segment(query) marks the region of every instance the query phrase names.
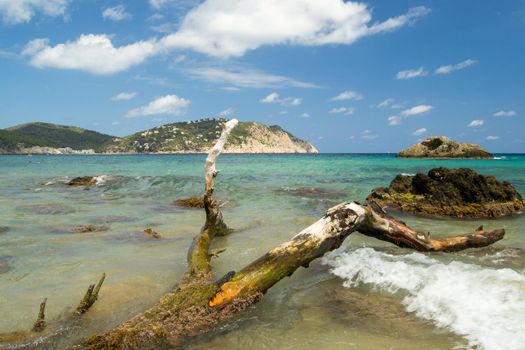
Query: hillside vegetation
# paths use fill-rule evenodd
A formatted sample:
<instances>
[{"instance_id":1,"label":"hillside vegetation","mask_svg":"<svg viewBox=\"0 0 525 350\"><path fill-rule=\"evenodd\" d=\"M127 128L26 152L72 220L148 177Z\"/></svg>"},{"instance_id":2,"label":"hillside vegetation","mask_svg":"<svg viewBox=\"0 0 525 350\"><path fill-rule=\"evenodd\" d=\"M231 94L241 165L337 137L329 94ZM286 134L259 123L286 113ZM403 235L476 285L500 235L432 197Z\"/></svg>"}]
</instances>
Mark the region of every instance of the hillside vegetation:
<instances>
[{"instance_id":1,"label":"hillside vegetation","mask_svg":"<svg viewBox=\"0 0 525 350\"><path fill-rule=\"evenodd\" d=\"M20 125L6 129L0 130L0 148L6 151L15 151L21 147L19 146L28 147L38 146L58 148L69 147L77 150L90 149L97 151L102 151L113 141L114 137L78 127L58 125L46 123L37 122Z\"/></svg>"},{"instance_id":2,"label":"hillside vegetation","mask_svg":"<svg viewBox=\"0 0 525 350\"><path fill-rule=\"evenodd\" d=\"M218 119L205 119L167 124L120 138L115 137L76 127L56 125L45 123L31 123L0 130L0 153L33 153L30 147L69 148L76 150L91 149L99 153L206 153L220 135L226 119ZM229 136L226 152L235 153L317 153L317 149L306 141L300 140L277 125L269 126L260 123L250 122L241 122ZM51 150L45 149L37 153L56 153Z\"/></svg>"}]
</instances>

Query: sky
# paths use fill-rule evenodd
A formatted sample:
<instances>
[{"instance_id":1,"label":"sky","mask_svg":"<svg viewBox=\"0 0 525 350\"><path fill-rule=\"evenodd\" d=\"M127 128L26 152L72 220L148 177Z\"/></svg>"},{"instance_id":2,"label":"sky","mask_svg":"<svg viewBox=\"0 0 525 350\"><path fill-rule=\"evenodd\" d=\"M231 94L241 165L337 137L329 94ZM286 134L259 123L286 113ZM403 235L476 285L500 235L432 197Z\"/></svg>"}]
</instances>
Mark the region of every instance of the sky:
<instances>
[{"instance_id":1,"label":"sky","mask_svg":"<svg viewBox=\"0 0 525 350\"><path fill-rule=\"evenodd\" d=\"M299 137L310 141L322 152L396 152L431 135L445 135L456 140L480 144L491 152L525 152L525 0L405 0L401 1L381 0L361 2L338 0L145 0L124 1L104 0L0 0L0 128L36 121L78 126L117 136L122 136L167 123L219 116L279 125Z\"/></svg>"}]
</instances>

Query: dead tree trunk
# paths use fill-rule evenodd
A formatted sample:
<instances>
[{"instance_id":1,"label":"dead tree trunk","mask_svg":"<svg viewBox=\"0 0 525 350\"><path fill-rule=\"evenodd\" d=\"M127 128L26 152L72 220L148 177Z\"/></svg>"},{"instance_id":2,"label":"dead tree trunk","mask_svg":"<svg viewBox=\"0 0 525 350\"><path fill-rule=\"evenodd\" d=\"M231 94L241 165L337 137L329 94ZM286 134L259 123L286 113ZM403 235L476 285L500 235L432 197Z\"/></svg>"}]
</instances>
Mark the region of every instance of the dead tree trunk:
<instances>
[{"instance_id":1,"label":"dead tree trunk","mask_svg":"<svg viewBox=\"0 0 525 350\"><path fill-rule=\"evenodd\" d=\"M503 230L485 232L481 229L467 235L435 240L413 230L402 223L388 216L373 205L361 205L355 202L340 204L328 210L323 217L296 235L290 240L274 248L239 271L229 273L215 281L211 271L209 246L214 237L231 231L225 224L218 204L213 197L215 179L218 173L215 167L216 159L221 152L230 132L238 121L234 120L227 123L219 140L209 153L205 167L205 188L204 197L206 221L200 232L194 239L188 252L188 268L177 287L165 296L154 306L106 333L87 338L74 348L83 349L102 349L157 348L164 345L180 345L190 337L209 330L232 317L238 312L255 303L276 283L302 266L307 267L314 260L339 247L350 234L355 231L404 247L425 251L453 251L489 245L501 239L504 234Z\"/></svg>"}]
</instances>

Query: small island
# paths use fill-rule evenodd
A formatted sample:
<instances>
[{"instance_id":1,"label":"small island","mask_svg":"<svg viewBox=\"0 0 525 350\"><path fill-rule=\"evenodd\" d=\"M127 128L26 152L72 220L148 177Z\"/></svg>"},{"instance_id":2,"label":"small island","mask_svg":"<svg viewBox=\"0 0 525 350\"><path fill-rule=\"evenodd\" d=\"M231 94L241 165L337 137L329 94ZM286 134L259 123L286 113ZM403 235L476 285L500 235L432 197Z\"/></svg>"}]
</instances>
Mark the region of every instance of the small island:
<instances>
[{"instance_id":1,"label":"small island","mask_svg":"<svg viewBox=\"0 0 525 350\"><path fill-rule=\"evenodd\" d=\"M397 154L397 157L402 158L463 158L486 159L491 159L495 157L480 146L475 144L469 144L451 140L445 136L430 136L424 140L403 150Z\"/></svg>"},{"instance_id":2,"label":"small island","mask_svg":"<svg viewBox=\"0 0 525 350\"><path fill-rule=\"evenodd\" d=\"M427 175L421 173L411 176L397 175L387 188L375 188L367 198L368 201L378 203L381 207L391 208L411 213L435 217L482 218L493 218L517 213L525 207L525 202L519 193L510 183L497 181L495 177L481 175L470 169L450 169L441 167L430 170Z\"/></svg>"}]
</instances>

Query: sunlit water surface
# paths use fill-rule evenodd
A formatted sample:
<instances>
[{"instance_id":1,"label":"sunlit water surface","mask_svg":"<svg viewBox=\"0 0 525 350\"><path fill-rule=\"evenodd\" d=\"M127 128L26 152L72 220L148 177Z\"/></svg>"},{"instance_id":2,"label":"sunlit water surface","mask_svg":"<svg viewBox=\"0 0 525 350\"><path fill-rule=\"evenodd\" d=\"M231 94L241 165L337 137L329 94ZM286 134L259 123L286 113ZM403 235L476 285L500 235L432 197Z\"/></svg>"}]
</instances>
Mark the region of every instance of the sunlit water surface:
<instances>
[{"instance_id":1,"label":"sunlit water surface","mask_svg":"<svg viewBox=\"0 0 525 350\"><path fill-rule=\"evenodd\" d=\"M81 331L74 332L50 347L63 348L88 335L109 329L153 304L173 286L184 270L186 249L205 219L202 210L185 210L172 205L175 199L201 194L203 185L203 155L161 156L0 156L0 227L9 227L0 237L0 333L32 328L41 298L47 297L47 319L52 320L76 305L89 284L95 282L103 271L108 276L97 302L84 318ZM471 348L494 349L523 349L525 340L525 214L496 220L436 220L395 214L414 228L431 232L433 237L469 232L482 224L488 229L505 228L506 238L491 247L452 254L421 254L356 234L351 235L342 248L273 287L262 301L223 327L188 344L188 349L434 349ZM362 201L373 187L386 186L396 174L424 172L435 166L468 167L510 182L525 195L525 155L504 155L495 160L454 160L449 161L397 159L390 155L223 155L219 160L220 173L216 195L226 201L223 213L228 224L239 231L225 238L216 238L212 249L228 248L213 263L217 276L240 268L319 218L328 207L346 200ZM88 189L68 187L63 184L70 178L85 175L105 175L97 186ZM93 233L71 233L75 225L107 225L108 231ZM146 227L163 234L161 240L150 239L142 233ZM321 189L321 193L311 194L295 190L305 188Z\"/></svg>"}]
</instances>

